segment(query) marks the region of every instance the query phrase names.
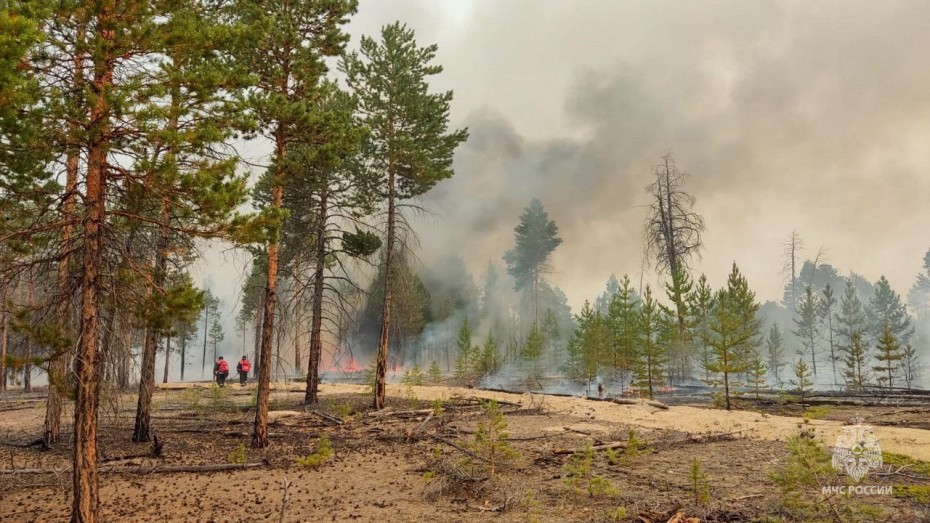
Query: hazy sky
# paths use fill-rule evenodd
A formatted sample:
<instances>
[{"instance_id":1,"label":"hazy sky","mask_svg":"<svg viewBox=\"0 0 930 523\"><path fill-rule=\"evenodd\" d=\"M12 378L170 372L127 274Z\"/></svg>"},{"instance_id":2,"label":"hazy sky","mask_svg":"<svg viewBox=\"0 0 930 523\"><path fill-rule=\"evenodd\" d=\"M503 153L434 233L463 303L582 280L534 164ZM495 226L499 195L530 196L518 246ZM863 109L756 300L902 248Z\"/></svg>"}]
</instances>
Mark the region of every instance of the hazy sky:
<instances>
[{"instance_id":1,"label":"hazy sky","mask_svg":"<svg viewBox=\"0 0 930 523\"><path fill-rule=\"evenodd\" d=\"M422 202L433 214L415 221L422 243L422 260L428 264L451 253L460 253L476 276L513 245L513 229L523 208L537 196L558 224L564 243L554 254L552 280L566 291L573 309L598 295L611 272L638 280L643 260L643 224L653 167L664 152L674 151L680 168L691 173L688 185L706 222L705 251L694 269L706 273L715 287L721 285L735 259L762 300L781 299L784 240L796 229L812 258L822 246L829 262L845 273L852 269L874 281L884 273L899 293L907 295L930 242L930 72L930 2L668 2L363 0L348 30L356 47L360 34L377 35L381 26L400 19L414 29L421 44L437 43L444 72L432 80L436 89L454 89L453 124L470 128L471 137L456 155L456 176L439 184ZM213 247L194 270L223 298L230 329L247 260L244 254ZM266 149L252 142L243 151L259 162ZM645 281L658 284L649 272Z\"/></svg>"},{"instance_id":2,"label":"hazy sky","mask_svg":"<svg viewBox=\"0 0 930 523\"><path fill-rule=\"evenodd\" d=\"M426 263L450 252L459 252L476 274L512 246L517 217L534 196L542 200L565 240L555 254L553 281L566 291L573 308L600 293L610 272L637 278L642 262L646 190L659 155L673 150L680 168L690 173L689 187L706 222L704 257L694 265L718 287L735 259L762 300L780 299L783 241L796 229L812 258L822 246L829 262L845 273L852 269L875 281L883 273L900 293L906 294L930 245L930 176L930 30L930 4L923 2L722 2L413 1L363 0L350 29L354 41L397 19L409 24L422 44L437 43L444 73L433 80L436 89L454 89L453 122L470 128L472 138L457 153L455 177L438 185L423 201L436 214L418 221Z\"/></svg>"}]
</instances>

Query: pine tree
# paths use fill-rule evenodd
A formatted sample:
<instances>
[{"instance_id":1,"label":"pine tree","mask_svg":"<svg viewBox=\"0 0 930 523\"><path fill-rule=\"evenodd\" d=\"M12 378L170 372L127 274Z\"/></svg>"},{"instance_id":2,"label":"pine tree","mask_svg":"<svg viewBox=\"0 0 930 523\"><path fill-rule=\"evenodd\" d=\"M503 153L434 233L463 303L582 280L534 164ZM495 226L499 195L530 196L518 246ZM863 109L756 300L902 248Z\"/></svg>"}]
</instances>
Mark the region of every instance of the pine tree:
<instances>
[{"instance_id":1,"label":"pine tree","mask_svg":"<svg viewBox=\"0 0 930 523\"><path fill-rule=\"evenodd\" d=\"M864 388L868 382L868 354L862 340L862 332L855 331L852 335L849 347L844 349L844 366L845 364L844 376L847 388L854 391L858 391Z\"/></svg>"},{"instance_id":2,"label":"pine tree","mask_svg":"<svg viewBox=\"0 0 930 523\"><path fill-rule=\"evenodd\" d=\"M579 316L576 317L577 327L568 343L569 360L568 365L569 373L573 378L584 381L588 388L597 375L600 367L609 361L611 333L608 324L600 314L591 305L586 299Z\"/></svg>"},{"instance_id":3,"label":"pine tree","mask_svg":"<svg viewBox=\"0 0 930 523\"><path fill-rule=\"evenodd\" d=\"M901 346L899 341L895 336L890 326L887 325L883 328L881 337L877 340L876 352L874 357L877 362L872 368L876 374L876 378L880 384L882 384L890 390L894 389L894 382L899 370L903 356L901 352Z\"/></svg>"},{"instance_id":4,"label":"pine tree","mask_svg":"<svg viewBox=\"0 0 930 523\"><path fill-rule=\"evenodd\" d=\"M206 359L209 336L211 326L216 320L219 314L219 307L220 303L219 299L215 297L208 287L204 292L204 305L202 310L203 320L203 328L201 332L203 339L202 366L201 376L206 368ZM217 356L214 353L214 361Z\"/></svg>"},{"instance_id":5,"label":"pine tree","mask_svg":"<svg viewBox=\"0 0 930 523\"><path fill-rule=\"evenodd\" d=\"M213 358L215 362L219 355L218 350L219 344L224 341L225 335L221 324L218 317L214 319L209 332L209 340L213 347Z\"/></svg>"},{"instance_id":6,"label":"pine tree","mask_svg":"<svg viewBox=\"0 0 930 523\"><path fill-rule=\"evenodd\" d=\"M837 303L834 295L832 286L828 282L823 289L818 304L818 313L821 322L826 329L826 338L829 348L830 359L833 376L834 384L838 385L837 363L839 359L836 353L836 346L834 338L834 309Z\"/></svg>"},{"instance_id":7,"label":"pine tree","mask_svg":"<svg viewBox=\"0 0 930 523\"><path fill-rule=\"evenodd\" d=\"M748 359L747 371L750 378L750 384L754 390L756 399L759 400L760 388L766 384L766 374L768 370L764 362L760 351L756 350L753 350Z\"/></svg>"},{"instance_id":8,"label":"pine tree","mask_svg":"<svg viewBox=\"0 0 930 523\"><path fill-rule=\"evenodd\" d=\"M63 133L46 141L53 154L66 160L66 195L49 201L64 200L62 223L81 225L61 231L59 253L73 252L74 262L63 255L59 261L59 275L71 270L79 276L81 330L76 333L74 373L76 377L72 520L94 521L99 503L96 467L97 416L101 367L111 348L112 328L118 310L134 310L139 304L138 296L165 291L167 251L196 237L221 237L228 231L234 209L244 200L243 180L235 176L235 159L219 158L215 146L229 137L238 120L225 110L225 101L236 98L239 83L223 72L220 39L202 29L214 23L196 6L174 3L123 3L107 1L90 3L63 2L53 10L40 10L45 40L29 65L40 74L49 129L64 121ZM122 279L132 265L140 293L118 293L104 284L105 274ZM49 401L45 439L54 440L56 410L61 402ZM183 19L189 32L186 50L178 46L178 22ZM199 74L177 62L188 52L194 53ZM17 240L35 243L38 231L23 230ZM201 36L214 42L210 48L188 44ZM49 212L34 208L35 216L57 216L59 202ZM143 374L146 383L154 373L154 363ZM80 93L61 102L60 92ZM67 307L63 304L57 317L64 320ZM138 251L149 240L147 252Z\"/></svg>"},{"instance_id":9,"label":"pine tree","mask_svg":"<svg viewBox=\"0 0 930 523\"><path fill-rule=\"evenodd\" d=\"M878 341L885 335L884 331L887 327L898 343L906 345L914 333L914 328L905 306L901 301L899 295L891 289L890 284L883 275L875 285L874 292L866 312L869 320L869 331L874 340Z\"/></svg>"},{"instance_id":10,"label":"pine tree","mask_svg":"<svg viewBox=\"0 0 930 523\"><path fill-rule=\"evenodd\" d=\"M663 306L672 328L668 329L664 338L668 348L669 368L668 377L671 385L676 374L679 380L686 380L690 375L693 358L694 347L692 336L694 320L688 301L689 297L693 292L693 283L690 276L680 264L671 274L671 280L666 283L666 295L673 305L670 309Z\"/></svg>"},{"instance_id":11,"label":"pine tree","mask_svg":"<svg viewBox=\"0 0 930 523\"><path fill-rule=\"evenodd\" d=\"M667 360L667 354L659 339L662 326L662 315L658 304L652 297L651 290L648 285L645 290L639 316L639 337L635 363L633 369L635 379L634 383L637 388L646 391L649 398L653 398L656 387L663 383L663 368Z\"/></svg>"},{"instance_id":12,"label":"pine tree","mask_svg":"<svg viewBox=\"0 0 930 523\"><path fill-rule=\"evenodd\" d=\"M714 358L714 353L712 348L706 341L711 335L710 327L712 323L713 313L715 307L713 291L707 282L707 277L703 273L699 278L696 286L688 296L688 306L692 319L692 336L695 341L698 353L698 358L700 365L705 371L704 382L710 382L710 367Z\"/></svg>"},{"instance_id":13,"label":"pine tree","mask_svg":"<svg viewBox=\"0 0 930 523\"><path fill-rule=\"evenodd\" d=\"M617 292L620 290L620 285L619 281L614 274L611 274L606 283L604 293L597 297L594 304L595 310L606 317L609 312L609 306Z\"/></svg>"},{"instance_id":14,"label":"pine tree","mask_svg":"<svg viewBox=\"0 0 930 523\"><path fill-rule=\"evenodd\" d=\"M734 262L726 287L717 291L714 298L715 303L709 331L704 340L714 350L714 360L709 368L710 372L722 374L726 410L731 408L730 396L733 376L746 371L748 367L747 356L753 348L760 329L760 324L757 314L759 306L755 299L755 294L749 290L748 283Z\"/></svg>"},{"instance_id":15,"label":"pine tree","mask_svg":"<svg viewBox=\"0 0 930 523\"><path fill-rule=\"evenodd\" d=\"M287 154L285 172L288 182L284 187L283 202L290 212L282 230L282 243L290 258L290 270L295 278L302 278L301 268L309 267L310 329L310 343L304 404L316 403L319 383L319 367L322 356L323 320L349 314L351 307L337 287L328 283L334 280L350 282L350 272L343 267L348 258L365 258L372 255L381 245L380 238L363 224L360 218L371 213L375 193L374 180L363 166L360 149L366 131L354 116L355 99L332 84L321 85L318 103L312 107L316 116L297 131ZM305 285L298 283L293 291L297 317L295 323L300 324L299 314ZM305 252L312 253L308 263L301 263ZM328 310L324 310L324 302L329 304Z\"/></svg>"},{"instance_id":16,"label":"pine tree","mask_svg":"<svg viewBox=\"0 0 930 523\"><path fill-rule=\"evenodd\" d=\"M480 351L480 356L478 365L476 369L479 373L486 375L496 372L499 367L500 357L498 353L498 344L496 339L492 330L489 330L483 346Z\"/></svg>"},{"instance_id":17,"label":"pine tree","mask_svg":"<svg viewBox=\"0 0 930 523\"><path fill-rule=\"evenodd\" d=\"M472 352L472 335L467 315L461 324L456 341L457 353L455 375L458 378L466 377L471 372Z\"/></svg>"},{"instance_id":18,"label":"pine tree","mask_svg":"<svg viewBox=\"0 0 930 523\"><path fill-rule=\"evenodd\" d=\"M785 353L783 345L783 339L780 328L777 323L773 323L765 340L767 362L767 366L777 383L781 384L780 369L786 364L785 357Z\"/></svg>"},{"instance_id":19,"label":"pine tree","mask_svg":"<svg viewBox=\"0 0 930 523\"><path fill-rule=\"evenodd\" d=\"M844 373L847 385L859 388L865 383L862 366L869 358L862 338L866 333L868 326L866 313L857 291L852 281L848 280L845 285L844 293L840 301L840 308L836 316L837 343L841 352L846 366ZM854 339L858 336L858 347L854 348Z\"/></svg>"},{"instance_id":20,"label":"pine tree","mask_svg":"<svg viewBox=\"0 0 930 523\"><path fill-rule=\"evenodd\" d=\"M514 228L515 245L513 249L505 253L503 258L507 265L507 271L515 280L514 290L519 291L524 290L532 301L533 323L539 323L539 294L541 286L545 280L545 276L550 270L549 259L553 251L563 242L558 235L558 228L554 221L550 219L541 202L534 198L520 216L520 223Z\"/></svg>"},{"instance_id":21,"label":"pine tree","mask_svg":"<svg viewBox=\"0 0 930 523\"><path fill-rule=\"evenodd\" d=\"M544 340L545 350L548 355L548 361L554 365L556 361L558 344L561 338L561 332L558 320L555 313L551 308L547 308L541 327L541 333Z\"/></svg>"},{"instance_id":22,"label":"pine tree","mask_svg":"<svg viewBox=\"0 0 930 523\"><path fill-rule=\"evenodd\" d=\"M819 329L817 320L818 298L813 292L810 286L805 287L805 293L798 305L797 316L794 320L796 328L793 332L802 342L804 350L798 354L803 356L805 352L809 354L811 359L813 376L817 378L817 340L819 336Z\"/></svg>"},{"instance_id":23,"label":"pine tree","mask_svg":"<svg viewBox=\"0 0 930 523\"><path fill-rule=\"evenodd\" d=\"M538 326L534 323L531 327L521 349L520 356L523 361L531 365L530 377L536 380L539 378L539 361L542 354L544 343L544 338Z\"/></svg>"},{"instance_id":24,"label":"pine tree","mask_svg":"<svg viewBox=\"0 0 930 523\"><path fill-rule=\"evenodd\" d=\"M322 80L327 71L325 58L341 54L348 37L341 29L356 10L355 0L335 0L324 2L303 2L248 0L234 0L230 12L245 29L235 50L237 58L250 69L257 82L251 94L251 107L261 132L275 144L269 169L267 199L261 206L261 235L251 238L264 246L266 273L257 375L258 379L257 407L251 446L260 448L269 445L267 419L273 340L278 303L278 279L280 264L281 231L286 215L283 198L284 186L288 183L287 160L290 146L308 128L315 128L317 113L315 106L323 89Z\"/></svg>"},{"instance_id":25,"label":"pine tree","mask_svg":"<svg viewBox=\"0 0 930 523\"><path fill-rule=\"evenodd\" d=\"M804 400L806 395L813 383L811 380L811 374L803 358L799 358L794 367L794 372L795 380L790 380L790 383L796 386L796 391L800 397L801 408L805 406Z\"/></svg>"},{"instance_id":26,"label":"pine tree","mask_svg":"<svg viewBox=\"0 0 930 523\"><path fill-rule=\"evenodd\" d=\"M636 356L640 330L639 313L639 302L628 276L624 275L619 288L610 303L607 315L605 319L610 332L610 344L606 362L614 371L620 374L621 385L625 385L627 376L630 372Z\"/></svg>"},{"instance_id":27,"label":"pine tree","mask_svg":"<svg viewBox=\"0 0 930 523\"><path fill-rule=\"evenodd\" d=\"M921 364L919 356L916 350L911 344L906 344L901 351L901 357L900 370L907 389L911 389L920 376Z\"/></svg>"},{"instance_id":28,"label":"pine tree","mask_svg":"<svg viewBox=\"0 0 930 523\"><path fill-rule=\"evenodd\" d=\"M429 382L433 384L439 384L442 380L442 372L439 366L435 360L434 360L428 370L428 374Z\"/></svg>"},{"instance_id":29,"label":"pine tree","mask_svg":"<svg viewBox=\"0 0 930 523\"><path fill-rule=\"evenodd\" d=\"M398 202L424 194L440 181L453 176L452 159L455 148L467 138L467 130L447 132L452 91L435 94L428 93L427 78L441 72L442 66L432 65L438 46L417 47L412 30L398 22L381 28L381 43L367 37L362 38L359 52L347 55L341 64L348 85L358 98L360 116L371 130L365 151L373 171L378 177L387 206L385 245L385 286L374 395L374 408L384 408L385 396L385 375L389 345L392 299L391 291L395 268L396 230L399 221Z\"/></svg>"}]
</instances>

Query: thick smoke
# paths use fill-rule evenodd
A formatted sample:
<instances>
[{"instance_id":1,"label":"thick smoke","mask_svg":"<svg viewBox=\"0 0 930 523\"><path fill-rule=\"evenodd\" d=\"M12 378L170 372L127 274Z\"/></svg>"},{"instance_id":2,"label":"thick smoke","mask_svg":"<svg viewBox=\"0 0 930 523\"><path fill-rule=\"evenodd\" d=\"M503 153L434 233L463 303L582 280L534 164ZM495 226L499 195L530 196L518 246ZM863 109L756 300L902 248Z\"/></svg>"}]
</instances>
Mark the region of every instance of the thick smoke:
<instances>
[{"instance_id":1,"label":"thick smoke","mask_svg":"<svg viewBox=\"0 0 930 523\"><path fill-rule=\"evenodd\" d=\"M370 34L393 17L408 20L422 43L437 42L444 73L435 78L437 89L454 88L453 123L470 126L472 137L456 158L457 177L438 186L425 201L438 214L420 227L427 260L467 246L466 260L474 273L509 247L516 217L533 196L540 198L561 229L566 243L554 254L555 282L567 292L573 308L595 293L610 272L637 274L642 262L643 189L660 154L673 150L681 168L693 174L689 185L707 222L705 257L695 266L719 285L735 259L764 300L781 297L781 242L795 228L813 250L827 246L831 263L854 268L873 281L884 273L903 292L918 272L926 246L913 232L930 228L930 214L912 212L930 197L929 160L920 152L930 133L930 76L924 64L930 37L923 26L930 7L917 2L747 5L739 2L574 5L556 2L473 3L450 11L435 3L363 2L352 31ZM862 258L863 248L876 255Z\"/></svg>"}]
</instances>

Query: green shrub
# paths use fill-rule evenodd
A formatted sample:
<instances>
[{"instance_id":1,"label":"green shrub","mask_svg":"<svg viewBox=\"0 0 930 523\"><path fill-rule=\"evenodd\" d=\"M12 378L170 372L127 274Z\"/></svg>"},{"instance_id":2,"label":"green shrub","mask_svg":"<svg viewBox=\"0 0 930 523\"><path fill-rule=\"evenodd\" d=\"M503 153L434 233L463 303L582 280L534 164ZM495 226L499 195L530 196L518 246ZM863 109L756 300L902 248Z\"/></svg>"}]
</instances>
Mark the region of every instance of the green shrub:
<instances>
[{"instance_id":1,"label":"green shrub","mask_svg":"<svg viewBox=\"0 0 930 523\"><path fill-rule=\"evenodd\" d=\"M898 468L905 467L908 471L928 476L930 476L930 462L916 459L909 456L887 452L882 452L883 464Z\"/></svg>"},{"instance_id":2,"label":"green shrub","mask_svg":"<svg viewBox=\"0 0 930 523\"><path fill-rule=\"evenodd\" d=\"M247 462L247 450L244 444L240 444L238 447L227 455L227 462L233 464L243 464Z\"/></svg>"},{"instance_id":3,"label":"green shrub","mask_svg":"<svg viewBox=\"0 0 930 523\"><path fill-rule=\"evenodd\" d=\"M330 460L334 454L328 435L323 434L319 439L313 452L303 457L297 457L296 464L301 467L314 469L318 468Z\"/></svg>"},{"instance_id":4,"label":"green shrub","mask_svg":"<svg viewBox=\"0 0 930 523\"><path fill-rule=\"evenodd\" d=\"M813 406L806 409L803 415L804 418L813 420L816 419L822 419L824 418L833 411L833 408L826 406Z\"/></svg>"},{"instance_id":5,"label":"green shrub","mask_svg":"<svg viewBox=\"0 0 930 523\"><path fill-rule=\"evenodd\" d=\"M930 506L930 485L894 485L892 489L892 495L897 498L904 499L917 504Z\"/></svg>"},{"instance_id":6,"label":"green shrub","mask_svg":"<svg viewBox=\"0 0 930 523\"><path fill-rule=\"evenodd\" d=\"M631 459L642 454L649 452L650 450L647 440L641 438L634 428L630 428L628 432L628 436L626 448L624 450L623 455L625 459Z\"/></svg>"},{"instance_id":7,"label":"green shrub","mask_svg":"<svg viewBox=\"0 0 930 523\"><path fill-rule=\"evenodd\" d=\"M566 475L563 479L563 484L573 495L585 492L591 497L615 497L619 495L619 491L607 478L594 474L592 470L595 454L593 447L588 443L585 448L574 453L568 462L563 467L563 471Z\"/></svg>"}]
</instances>

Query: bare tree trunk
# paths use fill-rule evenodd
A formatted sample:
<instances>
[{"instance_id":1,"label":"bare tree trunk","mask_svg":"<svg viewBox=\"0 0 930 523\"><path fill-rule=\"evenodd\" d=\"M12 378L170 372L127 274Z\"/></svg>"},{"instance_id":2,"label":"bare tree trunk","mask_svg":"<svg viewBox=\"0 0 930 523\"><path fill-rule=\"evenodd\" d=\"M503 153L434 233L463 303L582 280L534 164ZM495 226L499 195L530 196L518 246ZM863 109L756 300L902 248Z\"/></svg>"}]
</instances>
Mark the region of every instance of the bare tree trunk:
<instances>
[{"instance_id":1,"label":"bare tree trunk","mask_svg":"<svg viewBox=\"0 0 930 523\"><path fill-rule=\"evenodd\" d=\"M117 380L121 391L128 391L130 384L130 369L132 361L132 339L133 331L130 325L123 325L126 321L121 322L121 328L125 329L124 340L121 347L121 355Z\"/></svg>"},{"instance_id":2,"label":"bare tree trunk","mask_svg":"<svg viewBox=\"0 0 930 523\"><path fill-rule=\"evenodd\" d=\"M24 356L25 361L24 368L24 392L32 392L31 376L33 367L32 363L33 349L31 336L27 335L25 339ZM28 275L27 294L27 306L29 310L29 323L32 324L32 320L34 305L34 278L33 271L31 268Z\"/></svg>"},{"instance_id":3,"label":"bare tree trunk","mask_svg":"<svg viewBox=\"0 0 930 523\"><path fill-rule=\"evenodd\" d=\"M203 375L205 368L206 355L207 351L208 337L208 332L209 306L204 308L204 324L203 335L204 339L202 359L202 367L201 374Z\"/></svg>"},{"instance_id":4,"label":"bare tree trunk","mask_svg":"<svg viewBox=\"0 0 930 523\"><path fill-rule=\"evenodd\" d=\"M187 341L186 336L182 335L180 342L180 355L181 359L180 380L182 383L184 380L184 376L186 355Z\"/></svg>"},{"instance_id":5,"label":"bare tree trunk","mask_svg":"<svg viewBox=\"0 0 930 523\"><path fill-rule=\"evenodd\" d=\"M256 367L254 371L256 376L260 373L261 363L259 358L261 345L262 320L264 312L264 298L262 297L259 301L258 305L256 308L253 328L254 336L254 344L252 361L255 362Z\"/></svg>"},{"instance_id":6,"label":"bare tree trunk","mask_svg":"<svg viewBox=\"0 0 930 523\"><path fill-rule=\"evenodd\" d=\"M380 336L375 381L374 400L373 404L374 408L379 410L384 408L386 397L386 384L385 377L389 347L392 295L392 290L395 232L396 207L395 198L395 177L393 166L389 166L388 183L388 215L385 262L385 285L383 306L382 325Z\"/></svg>"},{"instance_id":7,"label":"bare tree trunk","mask_svg":"<svg viewBox=\"0 0 930 523\"><path fill-rule=\"evenodd\" d=\"M155 386L155 363L159 333L154 325L149 325L146 330L146 334L143 349L136 417L132 438L132 442L149 442L151 437L151 403ZM150 292L157 293L164 287L167 268L167 257L169 245L169 211L167 202L162 200L160 235L155 255L154 265L153 284L155 288Z\"/></svg>"},{"instance_id":8,"label":"bare tree trunk","mask_svg":"<svg viewBox=\"0 0 930 523\"><path fill-rule=\"evenodd\" d=\"M281 319L275 330L275 345L272 369L270 380L274 380L279 377L278 372L282 369L281 360L282 362L281 351L285 334L285 324L287 320L287 312L282 301L278 301L279 309L276 315L276 317Z\"/></svg>"},{"instance_id":9,"label":"bare tree trunk","mask_svg":"<svg viewBox=\"0 0 930 523\"><path fill-rule=\"evenodd\" d=\"M326 229L328 209L327 194L325 190L321 196L318 223L312 310L310 351L304 404L315 404L318 400L319 372L322 352L322 303L325 286L324 278L326 247Z\"/></svg>"},{"instance_id":10,"label":"bare tree trunk","mask_svg":"<svg viewBox=\"0 0 930 523\"><path fill-rule=\"evenodd\" d=\"M268 431L268 402L270 394L270 377L274 324L277 301L277 285L279 246L279 239L276 234L268 244L267 277L265 292L264 315L261 336L260 363L257 398L257 406L251 444L254 448L263 448L269 445ZM276 209L281 209L283 200L283 188L281 184L283 177L283 163L286 153L286 145L283 127L279 127L275 132L277 169L273 191L273 204Z\"/></svg>"},{"instance_id":11,"label":"bare tree trunk","mask_svg":"<svg viewBox=\"0 0 930 523\"><path fill-rule=\"evenodd\" d=\"M163 378L163 383L168 383L169 371L169 367L171 348L171 338L170 334L166 337L165 360L165 364Z\"/></svg>"},{"instance_id":12,"label":"bare tree trunk","mask_svg":"<svg viewBox=\"0 0 930 523\"><path fill-rule=\"evenodd\" d=\"M299 374L301 370L301 365L302 357L300 343L300 334L302 314L302 310L303 287L299 281L301 272L300 255L296 255L294 260L295 266L294 265L295 296L293 302L295 307L293 317L294 327L293 332L294 340L294 371Z\"/></svg>"}]
</instances>

